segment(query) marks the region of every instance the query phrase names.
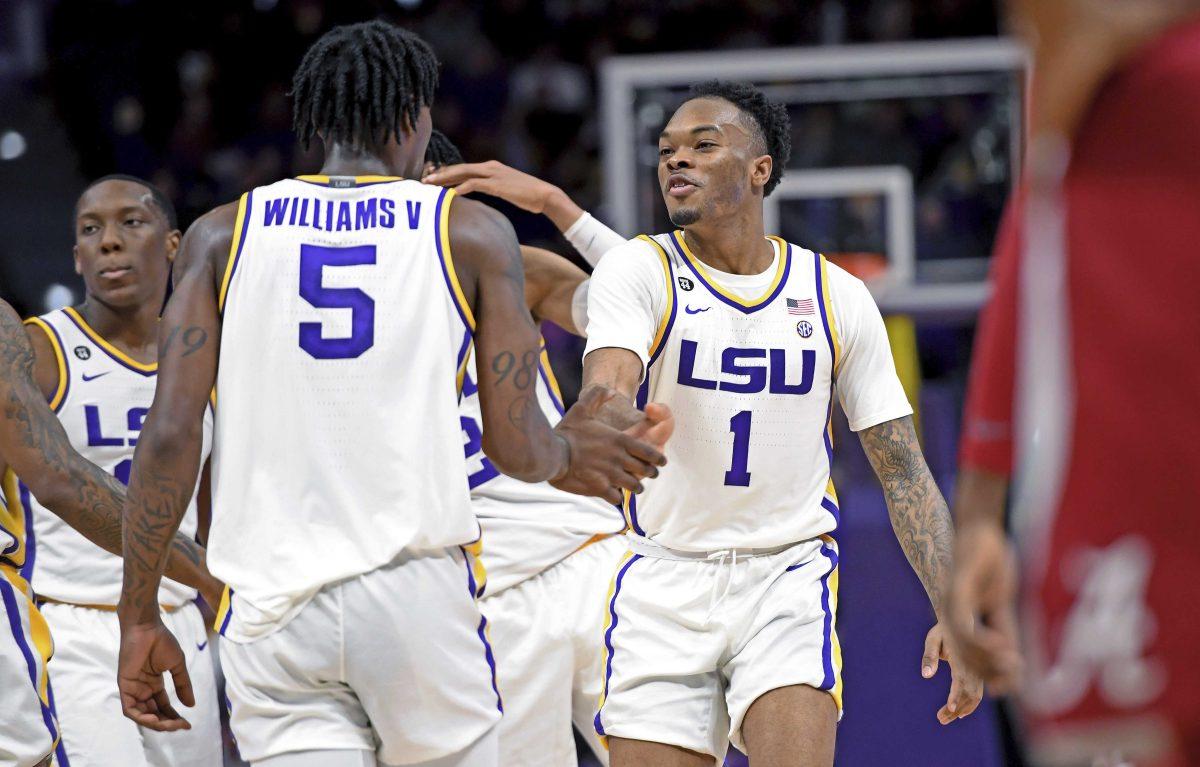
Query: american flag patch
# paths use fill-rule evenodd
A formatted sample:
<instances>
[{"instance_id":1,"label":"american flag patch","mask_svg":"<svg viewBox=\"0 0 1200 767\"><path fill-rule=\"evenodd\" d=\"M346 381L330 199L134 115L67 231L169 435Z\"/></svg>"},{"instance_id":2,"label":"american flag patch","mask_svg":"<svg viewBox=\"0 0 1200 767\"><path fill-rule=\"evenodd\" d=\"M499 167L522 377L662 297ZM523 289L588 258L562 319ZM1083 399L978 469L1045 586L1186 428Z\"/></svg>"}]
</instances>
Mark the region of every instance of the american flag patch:
<instances>
[{"instance_id":1,"label":"american flag patch","mask_svg":"<svg viewBox=\"0 0 1200 767\"><path fill-rule=\"evenodd\" d=\"M787 310L790 315L798 315L802 316L815 314L813 299L809 298L797 300L798 299L787 298L786 301Z\"/></svg>"}]
</instances>

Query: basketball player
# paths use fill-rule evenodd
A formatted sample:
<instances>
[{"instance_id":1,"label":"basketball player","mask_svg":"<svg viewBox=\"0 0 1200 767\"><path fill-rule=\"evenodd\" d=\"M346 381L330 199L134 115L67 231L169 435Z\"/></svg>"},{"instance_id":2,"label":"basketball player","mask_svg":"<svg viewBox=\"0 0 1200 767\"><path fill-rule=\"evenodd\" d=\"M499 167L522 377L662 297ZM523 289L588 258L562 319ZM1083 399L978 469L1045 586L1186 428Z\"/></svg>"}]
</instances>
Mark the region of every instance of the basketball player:
<instances>
[{"instance_id":1,"label":"basketball player","mask_svg":"<svg viewBox=\"0 0 1200 767\"><path fill-rule=\"evenodd\" d=\"M117 479L83 458L73 448L62 426L46 405L33 379L34 355L17 315L6 303L0 301L0 476L10 471L54 513L98 546L119 554L121 548L123 491ZM60 738L47 671L53 646L47 624L33 601L33 593L22 571L31 557L26 534L33 524L11 493L0 497L0 611L8 627L0 641L0 685L4 698L3 725L0 729L0 763L20 767L49 765ZM176 535L167 564L168 577L207 590L220 589L204 566L204 550L193 541ZM185 690L180 698L190 701L190 692Z\"/></svg>"},{"instance_id":2,"label":"basketball player","mask_svg":"<svg viewBox=\"0 0 1200 767\"><path fill-rule=\"evenodd\" d=\"M86 298L80 306L56 311L26 322L35 357L34 378L62 423L76 450L123 482L127 481L139 432L155 394L158 318L180 238L171 201L147 182L130 176L106 176L88 186L76 201L74 263L85 284ZM48 669L55 681L56 709L64 733L58 761L78 767L118 764L221 765L221 749L216 687L205 622L195 601L196 590L168 581L158 592L164 622L184 643L196 704L193 730L176 738L139 727L125 717L112 682L119 647L116 608L120 592L121 564L117 557L97 548L51 513L21 485L8 495L19 499L35 523L27 540L25 570L55 639L56 651ZM196 482L179 532L193 538L198 530ZM211 442L212 415L205 412L201 464L206 463ZM205 598L220 600L220 591Z\"/></svg>"},{"instance_id":3,"label":"basketball player","mask_svg":"<svg viewBox=\"0 0 1200 767\"><path fill-rule=\"evenodd\" d=\"M636 422L647 396L670 403L679 429L667 450L670 466L625 505L631 530L628 551L615 575L607 610L605 689L595 727L609 738L614 766L719 764L730 740L757 765L831 765L841 705L840 652L836 629L839 502L829 476L832 453L829 419L834 388L882 483L896 536L938 611L953 539L949 513L923 459L878 311L864 284L816 254L763 233L762 202L779 181L790 151L790 126L785 109L749 85L712 82L696 87L660 134L658 179L676 232L638 239L606 255L591 280L584 388L600 385L621 391L606 410L615 424ZM975 710L982 687L954 664L949 700L936 716L944 725ZM922 674L932 677L939 659L952 659L940 623L928 633Z\"/></svg>"},{"instance_id":4,"label":"basketball player","mask_svg":"<svg viewBox=\"0 0 1200 767\"><path fill-rule=\"evenodd\" d=\"M505 713L499 725L500 764L530 767L574 766L577 761L573 722L603 763L608 761L591 725L602 682L600 637L603 626L603 599L614 566L626 547L618 534L626 525L617 506L560 491L547 483L525 483L499 473L481 448L479 399L473 383L476 375L473 365L468 367L461 413L473 507L482 527L489 584L480 605L488 621L496 653L497 679L504 696ZM570 333L585 335L587 275L570 261L549 251L522 245L526 303L536 320L551 320ZM549 210L530 201L557 187L496 162L465 166L454 144L435 129L426 154L427 182L438 176L463 191L463 182L487 173L488 187L479 190L541 213ZM552 425L562 417L562 397L547 358L543 353L537 382L539 406ZM599 231L583 249L585 256L603 248L602 241L617 247L626 241L596 220ZM563 228L570 229L584 212L576 206L577 214ZM559 190L565 204L575 205Z\"/></svg>"},{"instance_id":5,"label":"basketball player","mask_svg":"<svg viewBox=\"0 0 1200 767\"><path fill-rule=\"evenodd\" d=\"M295 126L302 143L319 135L326 149L323 173L259 188L199 219L182 241L176 289L163 317L159 387L136 452L127 511L131 531L121 604L122 652L118 677L127 716L165 731L186 726L178 714L155 707L168 668L176 685L187 678L182 655L154 605L164 533L177 525L187 503L183 490L196 470L207 390L216 382L218 407L213 456L214 517L210 538L212 567L230 584L218 616L233 729L244 757L255 765L496 765L495 724L502 711L486 627L473 601L484 577L469 546L480 537L465 476L458 413L459 388L472 343L477 354L484 446L497 468L525 481L554 480L558 487L613 499L655 473L663 457L651 444L601 424L594 416L610 393L588 396L551 431L536 402L539 337L525 305L519 246L502 215L420 181L438 65L430 48L413 34L379 21L335 28L310 47L294 76ZM665 408L653 408L633 433L662 446L673 424Z\"/></svg>"}]
</instances>

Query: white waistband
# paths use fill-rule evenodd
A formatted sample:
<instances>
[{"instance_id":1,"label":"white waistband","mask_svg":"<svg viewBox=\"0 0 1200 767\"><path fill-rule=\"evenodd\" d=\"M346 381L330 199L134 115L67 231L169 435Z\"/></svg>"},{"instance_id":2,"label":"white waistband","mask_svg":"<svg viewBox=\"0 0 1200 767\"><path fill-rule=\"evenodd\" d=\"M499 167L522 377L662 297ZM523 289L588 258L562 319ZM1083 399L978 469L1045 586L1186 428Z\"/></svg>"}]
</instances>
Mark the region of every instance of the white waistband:
<instances>
[{"instance_id":1,"label":"white waistband","mask_svg":"<svg viewBox=\"0 0 1200 767\"><path fill-rule=\"evenodd\" d=\"M644 556L681 561L723 560L727 558L738 559L775 555L802 543L803 541L794 542L775 547L765 548L733 548L704 551L687 551L670 548L642 536L629 532L625 536L629 548L636 553Z\"/></svg>"}]
</instances>

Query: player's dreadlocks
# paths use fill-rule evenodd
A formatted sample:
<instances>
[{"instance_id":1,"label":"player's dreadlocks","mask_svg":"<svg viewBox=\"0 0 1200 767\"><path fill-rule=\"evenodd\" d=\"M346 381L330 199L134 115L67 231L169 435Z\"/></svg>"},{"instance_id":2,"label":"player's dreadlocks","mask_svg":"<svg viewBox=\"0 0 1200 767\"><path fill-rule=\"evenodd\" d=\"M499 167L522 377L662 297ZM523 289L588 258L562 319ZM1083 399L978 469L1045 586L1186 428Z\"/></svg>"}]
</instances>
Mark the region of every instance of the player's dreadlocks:
<instances>
[{"instance_id":1,"label":"player's dreadlocks","mask_svg":"<svg viewBox=\"0 0 1200 767\"><path fill-rule=\"evenodd\" d=\"M425 156L425 162L430 164L437 168L445 166L463 163L464 159L458 147L440 130L432 129Z\"/></svg>"},{"instance_id":2,"label":"player's dreadlocks","mask_svg":"<svg viewBox=\"0 0 1200 767\"><path fill-rule=\"evenodd\" d=\"M773 162L772 173L764 187L764 197L770 194L780 182L791 151L791 127L790 118L783 104L769 100L763 92L747 83L730 82L713 80L694 85L690 90L690 98L718 98L732 103L744 114L750 117L762 142L761 152L771 155Z\"/></svg>"},{"instance_id":3,"label":"player's dreadlocks","mask_svg":"<svg viewBox=\"0 0 1200 767\"><path fill-rule=\"evenodd\" d=\"M399 141L401 125L415 126L422 106L431 105L438 82L438 61L431 48L415 34L386 22L375 21L336 27L321 37L306 53L293 78L294 113L293 126L299 140L307 148L313 136L318 134L327 142L345 143L358 148L373 146L394 136Z\"/></svg>"}]
</instances>

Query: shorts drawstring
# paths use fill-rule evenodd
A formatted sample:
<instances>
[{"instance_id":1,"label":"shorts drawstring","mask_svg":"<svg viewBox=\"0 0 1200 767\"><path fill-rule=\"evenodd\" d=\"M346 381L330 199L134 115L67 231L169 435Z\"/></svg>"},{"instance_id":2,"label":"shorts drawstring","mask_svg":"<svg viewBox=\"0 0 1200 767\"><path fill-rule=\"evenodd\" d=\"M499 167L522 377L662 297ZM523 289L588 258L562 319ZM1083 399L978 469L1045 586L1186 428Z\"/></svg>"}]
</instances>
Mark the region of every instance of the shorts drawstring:
<instances>
[{"instance_id":1,"label":"shorts drawstring","mask_svg":"<svg viewBox=\"0 0 1200 767\"><path fill-rule=\"evenodd\" d=\"M706 561L717 563L718 572L713 579L712 588L710 592L710 603L704 620L705 626L709 624L714 613L730 592L735 575L738 555L737 549L713 551L706 557ZM725 584L718 598L717 594L717 588L722 569L724 570Z\"/></svg>"}]
</instances>

